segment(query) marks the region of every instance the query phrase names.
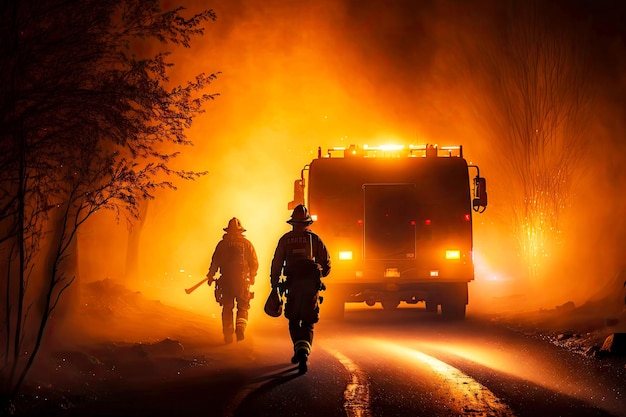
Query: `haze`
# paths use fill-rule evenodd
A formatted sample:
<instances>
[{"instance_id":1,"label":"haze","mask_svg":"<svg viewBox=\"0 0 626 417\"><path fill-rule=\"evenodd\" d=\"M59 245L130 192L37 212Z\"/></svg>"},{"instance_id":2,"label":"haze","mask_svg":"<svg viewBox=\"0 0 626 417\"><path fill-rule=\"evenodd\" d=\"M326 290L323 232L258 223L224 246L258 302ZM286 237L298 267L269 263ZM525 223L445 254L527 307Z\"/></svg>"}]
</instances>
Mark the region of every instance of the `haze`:
<instances>
[{"instance_id":1,"label":"haze","mask_svg":"<svg viewBox=\"0 0 626 417\"><path fill-rule=\"evenodd\" d=\"M494 163L506 145L486 136L485 115L476 115L482 94L471 71L462 67L463 55L498 32L498 2L412 1L379 2L343 1L226 1L202 2L201 8L214 8L219 20L207 25L206 35L192 42L192 49L176 53L173 81L189 79L198 72L222 72L209 91L220 95L196 121L189 135L195 146L184 150L175 165L210 173L195 182L177 183L179 190L162 192L149 204L140 236L136 275L126 277L128 230L124 220L117 224L110 212L97 214L79 234L81 284L110 278L164 303L209 316L219 313L211 291L204 287L189 295L182 291L205 277L212 252L231 216L239 217L257 250L260 266L252 309L258 312L269 287L269 266L278 237L289 229L287 204L292 198L293 183L303 166L316 156L318 147L389 143L463 145L467 161L480 165L481 175L488 179L490 206L484 214L474 216L476 281L470 284L470 313L488 305L491 297L515 296L508 308L552 307L570 300L580 304L625 265L619 239L626 236L623 217L624 197L616 193L626 180L623 158L611 149L624 134L623 77L615 77L624 66L624 35L611 30L610 13L599 6L590 11L581 1L564 10L563 20L577 24L589 19L588 37L596 43L594 60L598 95L588 124L593 146L586 149L574 200L568 212L567 233L550 264L554 273L541 283L528 283L510 234L500 193L507 181ZM189 0L190 13L197 6ZM165 1L165 9L175 2Z\"/></svg>"}]
</instances>

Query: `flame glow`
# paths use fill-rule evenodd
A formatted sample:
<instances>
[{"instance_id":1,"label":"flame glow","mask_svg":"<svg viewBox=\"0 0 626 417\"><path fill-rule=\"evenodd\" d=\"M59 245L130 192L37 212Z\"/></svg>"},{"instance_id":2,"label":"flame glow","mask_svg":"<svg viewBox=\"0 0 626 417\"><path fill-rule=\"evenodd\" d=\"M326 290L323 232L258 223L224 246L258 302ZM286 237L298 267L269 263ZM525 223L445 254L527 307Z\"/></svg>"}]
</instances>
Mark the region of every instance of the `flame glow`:
<instances>
[{"instance_id":1,"label":"flame glow","mask_svg":"<svg viewBox=\"0 0 626 417\"><path fill-rule=\"evenodd\" d=\"M109 277L127 282L147 295L186 308L207 311L214 306L210 289L202 288L188 296L183 291L205 276L213 250L231 216L239 217L258 252L260 264L257 292L266 289L269 267L277 239L288 230L287 202L293 198L293 183L305 165L317 156L317 148L348 147L352 144L381 144L386 151L410 150L409 143L462 143L466 160L477 162L490 185L490 199L497 202L484 214L473 218L475 246L490 264L490 276L506 277L528 268L555 272L548 275L553 282L540 281L537 292L558 302L571 295L574 301L584 300L597 285L597 277L614 275L621 233L611 234L616 213L623 211L623 197L618 192L624 180L602 164L599 169L590 169L590 183L577 191L581 200L601 203L576 207L582 220L601 207L602 225L578 222L562 248L554 247L544 236L555 231L539 216L531 216L522 230L507 230L512 218L501 210L508 179L496 167L503 144L497 142L498 132L476 118L475 110L465 99L473 90L478 103L493 92L480 88L466 68L458 65L458 55L490 40L498 28L475 24L474 19L497 21L495 10L458 3L454 12L434 4L410 1L392 8L371 1L356 7L354 2L315 1L286 3L282 1L246 2L238 0L214 4L218 20L207 25L203 38L192 41L192 48L173 51L172 83L185 82L201 72L221 72L208 91L219 94L188 132L194 147L182 149L174 167L210 173L194 182L176 183L179 190L158 192L155 200L149 202L138 237L137 274L127 273L129 233L126 223L117 223L112 213L97 213L80 233L81 273L84 283ZM602 255L595 258L584 241L604 242L609 234L613 240ZM611 140L620 127L598 129L596 140ZM576 253L577 262L557 262L559 253ZM516 253L514 237L523 237L524 253ZM569 279L566 272L578 274L575 286L561 285ZM186 1L189 14L204 6ZM461 49L442 47L442 45L464 45ZM597 103L600 111L613 109ZM594 270L581 274L581 266ZM441 20L455 24L438 25ZM516 184L517 195L523 194Z\"/></svg>"}]
</instances>

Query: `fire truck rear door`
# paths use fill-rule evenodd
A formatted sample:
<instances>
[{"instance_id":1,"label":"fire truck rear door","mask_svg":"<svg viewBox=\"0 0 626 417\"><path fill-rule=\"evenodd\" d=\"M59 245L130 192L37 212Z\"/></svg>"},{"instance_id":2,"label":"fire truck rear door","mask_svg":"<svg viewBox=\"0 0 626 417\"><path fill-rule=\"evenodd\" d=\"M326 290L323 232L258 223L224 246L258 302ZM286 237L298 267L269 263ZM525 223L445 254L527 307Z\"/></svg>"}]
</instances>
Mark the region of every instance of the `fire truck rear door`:
<instances>
[{"instance_id":1,"label":"fire truck rear door","mask_svg":"<svg viewBox=\"0 0 626 417\"><path fill-rule=\"evenodd\" d=\"M363 254L365 259L390 260L414 260L416 252L416 239L415 221L417 209L416 185L411 183L374 183L363 185L364 212L363 231Z\"/></svg>"}]
</instances>

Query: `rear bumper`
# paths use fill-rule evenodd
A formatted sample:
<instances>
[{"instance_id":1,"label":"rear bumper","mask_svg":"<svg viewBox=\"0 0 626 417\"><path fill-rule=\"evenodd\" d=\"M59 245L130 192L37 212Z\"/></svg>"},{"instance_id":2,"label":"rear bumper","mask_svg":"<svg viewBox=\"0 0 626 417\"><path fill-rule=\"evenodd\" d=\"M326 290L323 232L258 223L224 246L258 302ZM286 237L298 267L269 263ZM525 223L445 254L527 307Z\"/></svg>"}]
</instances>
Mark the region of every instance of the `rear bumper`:
<instances>
[{"instance_id":1,"label":"rear bumper","mask_svg":"<svg viewBox=\"0 0 626 417\"><path fill-rule=\"evenodd\" d=\"M347 302L365 302L369 304L391 299L405 302L412 304L423 301L441 304L450 301L468 303L468 280L461 281L433 282L413 282L409 283L391 282L347 283L332 282L328 280L327 285L328 293L344 299Z\"/></svg>"}]
</instances>

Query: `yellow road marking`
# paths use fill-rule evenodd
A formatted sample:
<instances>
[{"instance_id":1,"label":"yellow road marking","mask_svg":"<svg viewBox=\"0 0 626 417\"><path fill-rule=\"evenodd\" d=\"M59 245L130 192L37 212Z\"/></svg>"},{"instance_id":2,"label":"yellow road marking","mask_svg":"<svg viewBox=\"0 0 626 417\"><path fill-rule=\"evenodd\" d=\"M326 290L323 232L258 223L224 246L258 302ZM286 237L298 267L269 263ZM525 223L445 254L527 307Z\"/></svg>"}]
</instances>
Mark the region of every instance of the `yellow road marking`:
<instances>
[{"instance_id":1,"label":"yellow road marking","mask_svg":"<svg viewBox=\"0 0 626 417\"><path fill-rule=\"evenodd\" d=\"M338 351L327 348L323 348L336 358L346 369L350 375L350 379L344 392L344 409L348 417L371 417L369 385L367 375L361 369L361 368L350 359Z\"/></svg>"},{"instance_id":2,"label":"yellow road marking","mask_svg":"<svg viewBox=\"0 0 626 417\"><path fill-rule=\"evenodd\" d=\"M450 397L448 405L461 415L468 416L478 416L511 417L515 416L512 410L485 386L459 370L436 358L416 350L395 344L374 339L364 339L362 344L371 348L378 347L381 351L386 351L397 357L404 358L407 363L411 361L418 362L425 364L443 381L440 392Z\"/></svg>"}]
</instances>

